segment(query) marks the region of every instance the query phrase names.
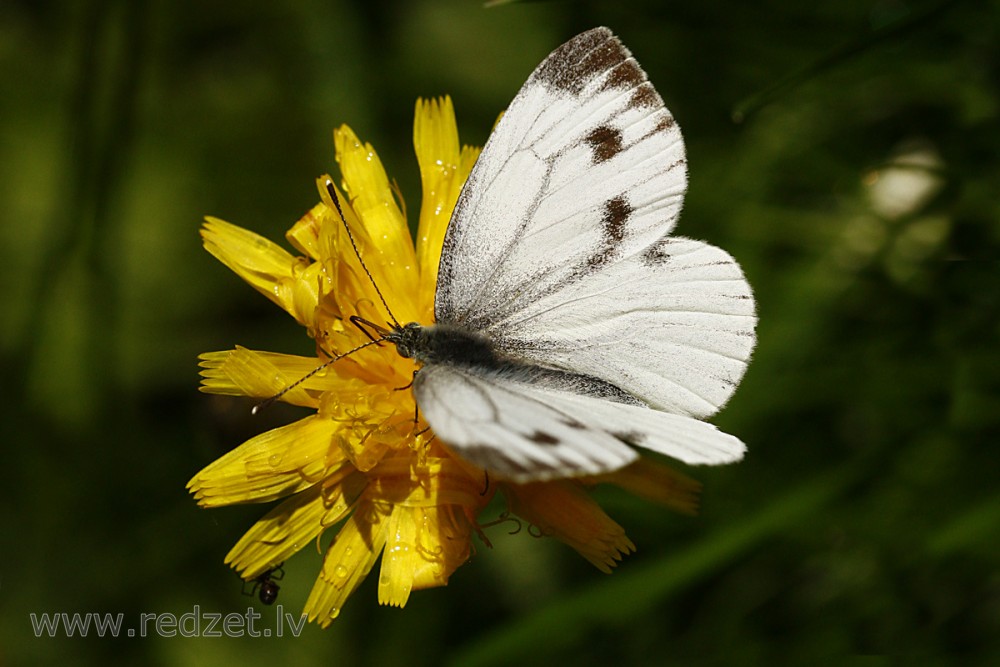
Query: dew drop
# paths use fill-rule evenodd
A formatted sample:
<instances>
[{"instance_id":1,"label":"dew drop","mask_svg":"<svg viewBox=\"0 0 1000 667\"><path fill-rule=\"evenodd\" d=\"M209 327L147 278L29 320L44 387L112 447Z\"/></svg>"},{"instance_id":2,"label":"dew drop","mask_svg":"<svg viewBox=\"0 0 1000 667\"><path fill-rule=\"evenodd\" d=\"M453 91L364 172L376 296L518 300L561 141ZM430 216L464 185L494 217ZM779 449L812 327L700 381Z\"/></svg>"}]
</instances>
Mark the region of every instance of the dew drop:
<instances>
[{"instance_id":1,"label":"dew drop","mask_svg":"<svg viewBox=\"0 0 1000 667\"><path fill-rule=\"evenodd\" d=\"M348 575L348 571L346 567L342 565L336 565L334 572L337 577L341 579L345 579Z\"/></svg>"}]
</instances>

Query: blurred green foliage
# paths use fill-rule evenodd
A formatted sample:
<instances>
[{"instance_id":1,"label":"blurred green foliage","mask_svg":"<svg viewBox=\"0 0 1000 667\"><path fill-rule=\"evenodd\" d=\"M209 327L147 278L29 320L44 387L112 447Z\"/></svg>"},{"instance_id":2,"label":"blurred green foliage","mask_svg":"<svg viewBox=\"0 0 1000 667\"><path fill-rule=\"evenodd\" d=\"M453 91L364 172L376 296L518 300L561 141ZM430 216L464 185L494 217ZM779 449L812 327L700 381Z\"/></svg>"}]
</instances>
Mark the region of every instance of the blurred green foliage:
<instances>
[{"instance_id":1,"label":"blurred green foliage","mask_svg":"<svg viewBox=\"0 0 1000 667\"><path fill-rule=\"evenodd\" d=\"M0 664L304 664L677 664L1000 664L1000 345L1000 38L1000 3L852 0L834 3L639 0L512 4L487 10L470 0L244 2L10 1L0 4L0 189L3 316L0 321L5 492L0 509L4 566L0 576ZM313 178L334 168L331 129L346 122L375 147L416 212L420 184L410 146L414 98L451 93L465 142L479 144L534 65L565 38L600 23L611 26L634 52L685 131L692 185L678 232L723 246L741 261L760 302L759 346L743 386L715 422L746 440L751 453L741 465L692 472L705 483L702 516L682 518L607 488L596 493L640 548L607 578L560 544L490 529L495 549L481 548L445 589L415 593L404 611L378 608L372 580L362 586L331 630L309 627L300 639L33 638L30 612L139 612L242 611L250 604L221 558L263 508L199 511L183 489L189 476L243 439L300 414L280 407L251 419L245 403L198 394L195 355L234 345L306 354L311 347L300 329L201 250L197 231L202 215L214 214L275 239L317 200ZM308 548L288 564L280 602L297 614L317 572L319 557Z\"/></svg>"}]
</instances>

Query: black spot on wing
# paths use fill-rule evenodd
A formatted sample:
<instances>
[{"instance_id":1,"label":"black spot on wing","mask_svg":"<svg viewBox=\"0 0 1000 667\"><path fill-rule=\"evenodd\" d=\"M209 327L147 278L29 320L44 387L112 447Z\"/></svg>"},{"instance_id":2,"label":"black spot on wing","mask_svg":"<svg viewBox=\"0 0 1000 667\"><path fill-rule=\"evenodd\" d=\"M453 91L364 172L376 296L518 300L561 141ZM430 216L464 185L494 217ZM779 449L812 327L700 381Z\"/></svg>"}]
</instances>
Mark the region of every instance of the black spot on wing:
<instances>
[{"instance_id":1,"label":"black spot on wing","mask_svg":"<svg viewBox=\"0 0 1000 667\"><path fill-rule=\"evenodd\" d=\"M670 246L674 240L669 236L665 236L660 239L648 247L642 254L642 261L647 266L665 265L671 257Z\"/></svg>"},{"instance_id":2,"label":"black spot on wing","mask_svg":"<svg viewBox=\"0 0 1000 667\"><path fill-rule=\"evenodd\" d=\"M633 445L640 445L646 438L645 434L637 431L623 431L621 432L614 432L613 435L620 440Z\"/></svg>"},{"instance_id":3,"label":"black spot on wing","mask_svg":"<svg viewBox=\"0 0 1000 667\"><path fill-rule=\"evenodd\" d=\"M550 87L576 95L580 94L588 82L630 57L629 53L607 28L596 28L580 34L556 49L535 71L532 78Z\"/></svg>"},{"instance_id":4,"label":"black spot on wing","mask_svg":"<svg viewBox=\"0 0 1000 667\"><path fill-rule=\"evenodd\" d=\"M602 125L592 130L585 136L585 140L589 145L593 152L593 161L595 165L609 160L619 153L623 150L622 139L622 132L616 128L606 125Z\"/></svg>"},{"instance_id":5,"label":"black spot on wing","mask_svg":"<svg viewBox=\"0 0 1000 667\"><path fill-rule=\"evenodd\" d=\"M528 439L537 444L544 445L555 445L561 443L560 439L546 432L536 430L536 431L529 435Z\"/></svg>"},{"instance_id":6,"label":"black spot on wing","mask_svg":"<svg viewBox=\"0 0 1000 667\"><path fill-rule=\"evenodd\" d=\"M616 245L623 240L625 232L625 224L634 209L630 205L627 199L623 194L606 202L604 214L602 221L605 237Z\"/></svg>"},{"instance_id":7,"label":"black spot on wing","mask_svg":"<svg viewBox=\"0 0 1000 667\"><path fill-rule=\"evenodd\" d=\"M624 195L621 195L605 202L602 220L602 236L600 248L588 258L587 263L588 271L592 271L610 262L625 237L626 223L634 210Z\"/></svg>"},{"instance_id":8,"label":"black spot on wing","mask_svg":"<svg viewBox=\"0 0 1000 667\"><path fill-rule=\"evenodd\" d=\"M724 387L728 389L734 389L738 385L738 381L734 380L729 377L720 376L716 376L715 380L716 379L721 382Z\"/></svg>"}]
</instances>

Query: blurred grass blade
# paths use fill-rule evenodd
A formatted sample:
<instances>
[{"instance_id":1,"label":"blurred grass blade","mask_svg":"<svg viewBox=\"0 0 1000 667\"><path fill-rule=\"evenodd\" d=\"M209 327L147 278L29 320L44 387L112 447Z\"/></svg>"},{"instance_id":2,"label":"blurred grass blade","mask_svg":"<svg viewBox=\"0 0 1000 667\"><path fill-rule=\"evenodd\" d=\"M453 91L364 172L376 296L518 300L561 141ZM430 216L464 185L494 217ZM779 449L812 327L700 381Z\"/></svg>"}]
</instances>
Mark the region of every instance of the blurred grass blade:
<instances>
[{"instance_id":1,"label":"blurred grass blade","mask_svg":"<svg viewBox=\"0 0 1000 667\"><path fill-rule=\"evenodd\" d=\"M949 556L957 552L978 548L985 552L992 550L995 552L995 546L1000 540L1000 495L995 495L958 516L954 520L938 531L931 535L927 546L929 554L936 558Z\"/></svg>"},{"instance_id":2,"label":"blurred grass blade","mask_svg":"<svg viewBox=\"0 0 1000 667\"><path fill-rule=\"evenodd\" d=\"M855 468L846 468L814 478L748 517L742 517L686 550L645 565L630 567L578 593L565 596L536 612L521 618L478 640L456 654L449 664L463 667L514 664L515 660L571 645L582 640L594 626L620 625L644 615L661 600L738 558L766 539L814 516L839 495L857 476Z\"/></svg>"}]
</instances>

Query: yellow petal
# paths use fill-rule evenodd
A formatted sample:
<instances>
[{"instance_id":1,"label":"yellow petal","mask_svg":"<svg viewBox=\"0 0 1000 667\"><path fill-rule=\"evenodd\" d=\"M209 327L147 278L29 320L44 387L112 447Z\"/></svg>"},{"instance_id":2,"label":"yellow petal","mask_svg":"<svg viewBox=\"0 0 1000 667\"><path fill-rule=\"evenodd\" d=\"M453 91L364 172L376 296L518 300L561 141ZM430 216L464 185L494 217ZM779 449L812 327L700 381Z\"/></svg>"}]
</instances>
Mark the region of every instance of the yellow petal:
<instances>
[{"instance_id":1,"label":"yellow petal","mask_svg":"<svg viewBox=\"0 0 1000 667\"><path fill-rule=\"evenodd\" d=\"M314 415L285 426L260 434L231 451L202 470L188 482L188 488L203 507L211 507L250 502L266 502L300 491L311 486L321 479L325 471L339 466L345 460L339 449L331 445L334 435L340 426L335 422Z\"/></svg>"},{"instance_id":2,"label":"yellow petal","mask_svg":"<svg viewBox=\"0 0 1000 667\"><path fill-rule=\"evenodd\" d=\"M401 607L405 605L413 586L413 579L419 562L423 560L416 547L417 535L417 522L414 516L414 508L396 506L388 521L387 539L382 558L378 589L378 599L380 604Z\"/></svg>"},{"instance_id":3,"label":"yellow petal","mask_svg":"<svg viewBox=\"0 0 1000 667\"><path fill-rule=\"evenodd\" d=\"M411 590L445 585L456 568L469 558L471 527L465 513L475 516L491 499L482 492L481 481L469 476L461 465L449 458L429 457L417 464L411 456L398 455L384 460L371 472L373 482L366 492L370 495L393 503L379 581L379 603L400 607L405 605Z\"/></svg>"},{"instance_id":4,"label":"yellow petal","mask_svg":"<svg viewBox=\"0 0 1000 667\"><path fill-rule=\"evenodd\" d=\"M414 145L422 179L422 198L416 245L417 259L420 270L420 290L419 301L426 321L432 321L434 292L444 236L461 189L479 153L478 149L460 146L453 105L450 96L436 99L417 99L414 126Z\"/></svg>"},{"instance_id":5,"label":"yellow petal","mask_svg":"<svg viewBox=\"0 0 1000 667\"><path fill-rule=\"evenodd\" d=\"M394 198L386 172L372 146L361 142L350 127L343 125L334 131L334 140L337 160L344 180L344 188L349 197L350 205L363 221L365 233L384 254L404 257L411 245L405 219Z\"/></svg>"},{"instance_id":6,"label":"yellow petal","mask_svg":"<svg viewBox=\"0 0 1000 667\"><path fill-rule=\"evenodd\" d=\"M631 465L608 474L580 479L585 483L611 483L619 486L634 494L652 501L660 503L679 513L690 515L697 514L701 484L668 466L644 456Z\"/></svg>"},{"instance_id":7,"label":"yellow petal","mask_svg":"<svg viewBox=\"0 0 1000 667\"><path fill-rule=\"evenodd\" d=\"M391 299L390 304L396 317L402 322L412 321L417 315L409 298L419 277L412 238L404 216L397 203L382 164L370 144L363 144L348 126L342 126L333 133L337 157L350 207L361 221L360 227L350 224L354 240L369 271L384 296ZM343 244L340 255L354 252L350 245Z\"/></svg>"},{"instance_id":8,"label":"yellow petal","mask_svg":"<svg viewBox=\"0 0 1000 667\"><path fill-rule=\"evenodd\" d=\"M318 359L275 353L254 351L238 346L233 350L199 354L203 380L201 391L209 393L267 398L287 389L280 399L291 404L315 408L319 401L313 394L326 389L328 369L306 378L321 363ZM304 381L289 389L295 383L304 377Z\"/></svg>"},{"instance_id":9,"label":"yellow petal","mask_svg":"<svg viewBox=\"0 0 1000 667\"><path fill-rule=\"evenodd\" d=\"M315 485L293 496L275 508L255 524L228 553L225 560L247 580L253 579L266 570L286 561L289 557L316 538L327 527L344 519L366 484L365 477L346 464L335 473L327 477L322 485Z\"/></svg>"},{"instance_id":10,"label":"yellow petal","mask_svg":"<svg viewBox=\"0 0 1000 667\"><path fill-rule=\"evenodd\" d=\"M422 557L413 564L412 589L417 590L446 585L452 573L469 558L471 551L471 540L472 524L467 516L474 516L482 507L474 506L440 505L439 506L415 508L413 512L418 530L417 547Z\"/></svg>"},{"instance_id":11,"label":"yellow petal","mask_svg":"<svg viewBox=\"0 0 1000 667\"><path fill-rule=\"evenodd\" d=\"M208 217L201 231L204 247L212 254L252 286L295 317L302 324L311 327L313 312L318 302L318 273L322 267L310 263L303 258L296 258L276 244L261 236L216 218Z\"/></svg>"},{"instance_id":12,"label":"yellow petal","mask_svg":"<svg viewBox=\"0 0 1000 667\"><path fill-rule=\"evenodd\" d=\"M587 495L580 484L572 481L556 481L521 485L510 485L506 490L513 512L531 522L544 535L551 535L568 544L599 569L608 574L624 554L634 551L635 546L626 536L623 528L604 513L598 504Z\"/></svg>"},{"instance_id":13,"label":"yellow petal","mask_svg":"<svg viewBox=\"0 0 1000 667\"><path fill-rule=\"evenodd\" d=\"M345 523L326 553L320 574L303 609L310 621L316 620L323 627L328 626L339 614L345 601L358 586L371 569L385 545L387 528L387 509L377 504L363 500L355 513Z\"/></svg>"},{"instance_id":14,"label":"yellow petal","mask_svg":"<svg viewBox=\"0 0 1000 667\"><path fill-rule=\"evenodd\" d=\"M324 219L329 216L329 209L321 203L316 205L293 225L286 233L286 239L298 250L314 260L319 260L321 256L320 251L320 231L324 223Z\"/></svg>"},{"instance_id":15,"label":"yellow petal","mask_svg":"<svg viewBox=\"0 0 1000 667\"><path fill-rule=\"evenodd\" d=\"M401 607L405 605L412 590L416 590L447 585L449 577L470 555L471 525L461 512L456 513L454 506L414 507L396 505L390 518L379 580L378 595L380 604Z\"/></svg>"}]
</instances>

